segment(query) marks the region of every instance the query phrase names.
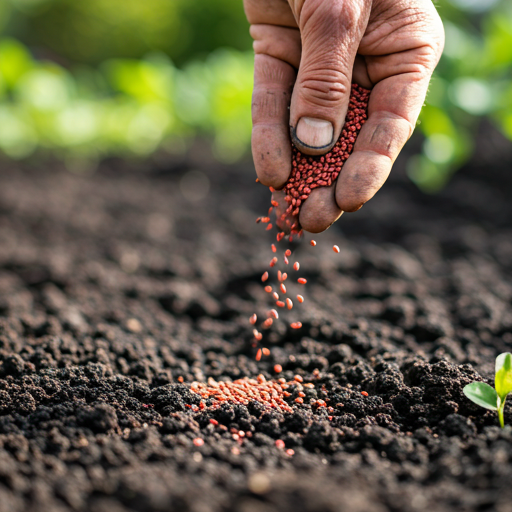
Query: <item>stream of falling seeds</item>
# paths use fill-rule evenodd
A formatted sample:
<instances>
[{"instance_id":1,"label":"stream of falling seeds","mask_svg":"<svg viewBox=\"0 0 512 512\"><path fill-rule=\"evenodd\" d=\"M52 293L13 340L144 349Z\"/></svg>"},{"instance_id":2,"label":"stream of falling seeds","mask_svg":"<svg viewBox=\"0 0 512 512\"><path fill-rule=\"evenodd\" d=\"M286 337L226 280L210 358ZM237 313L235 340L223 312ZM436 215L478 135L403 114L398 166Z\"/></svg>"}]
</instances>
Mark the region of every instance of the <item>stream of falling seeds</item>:
<instances>
[{"instance_id":1,"label":"stream of falling seeds","mask_svg":"<svg viewBox=\"0 0 512 512\"><path fill-rule=\"evenodd\" d=\"M288 234L280 230L275 237L278 244L286 238L291 242L296 238L300 239L304 236L298 220L301 206L315 188L329 186L335 182L345 162L353 150L356 139L367 118L367 109L370 91L356 84L352 84L351 94L344 127L337 142L330 152L322 156L310 156L302 153L293 146L292 159L292 170L289 178L283 189L285 195L284 199L287 204L286 210L274 224L286 225ZM303 295L297 294L293 300L289 295L287 285L288 273L278 270L277 274L278 284L275 289L271 284L265 285L265 291L270 294L277 308L286 308L290 311L294 306L294 300L301 304L305 302ZM257 347L263 336L262 330L269 329L279 317L276 309L269 309L267 316L261 323L259 329L253 328L253 347ZM265 224L267 232L272 229L271 216L280 205L273 196L267 217L258 217L255 222ZM300 269L300 263L296 261L290 266L291 250L287 248L282 258L284 265L297 273ZM258 348L256 355L257 362L270 353L269 348ZM302 286L307 285L307 279L294 275L292 279ZM281 258L273 256L269 263L270 268L275 267ZM289 324L292 329L299 329L303 326L299 320ZM257 314L250 316L250 324L254 326L258 322ZM269 278L269 272L265 271L260 279L265 284ZM278 252L276 244L272 242L271 249L274 254ZM335 244L332 249L336 253L340 253L340 248ZM318 244L312 239L309 244L314 247ZM276 191L269 187L271 193Z\"/></svg>"}]
</instances>

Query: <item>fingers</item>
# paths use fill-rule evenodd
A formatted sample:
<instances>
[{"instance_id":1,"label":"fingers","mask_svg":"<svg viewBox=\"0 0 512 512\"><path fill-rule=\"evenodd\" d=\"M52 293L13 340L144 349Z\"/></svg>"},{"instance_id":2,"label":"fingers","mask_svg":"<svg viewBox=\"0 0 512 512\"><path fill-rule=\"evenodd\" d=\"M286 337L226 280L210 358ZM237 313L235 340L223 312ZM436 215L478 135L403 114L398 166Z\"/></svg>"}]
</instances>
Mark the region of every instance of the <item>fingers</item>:
<instances>
[{"instance_id":1,"label":"fingers","mask_svg":"<svg viewBox=\"0 0 512 512\"><path fill-rule=\"evenodd\" d=\"M299 219L301 227L306 231L313 233L318 233L324 231L329 227L341 216L343 212L336 203L335 198L335 185L328 187L321 187L313 190L300 209Z\"/></svg>"},{"instance_id":2,"label":"fingers","mask_svg":"<svg viewBox=\"0 0 512 512\"><path fill-rule=\"evenodd\" d=\"M354 146L353 154L346 161L338 178L336 186L336 202L341 209L349 212L356 211L376 193L386 180L394 162L405 143L411 135L426 95L431 72L426 68L417 65L414 70L386 78L375 85L370 96L367 121L363 126Z\"/></svg>"},{"instance_id":3,"label":"fingers","mask_svg":"<svg viewBox=\"0 0 512 512\"><path fill-rule=\"evenodd\" d=\"M288 129L288 108L296 72L289 64L268 55L261 54L255 56L255 65L254 86L252 102L252 116L253 124L251 145L256 172L261 183L279 189L285 184L291 171L291 148Z\"/></svg>"},{"instance_id":4,"label":"fingers","mask_svg":"<svg viewBox=\"0 0 512 512\"><path fill-rule=\"evenodd\" d=\"M292 141L303 153L313 155L325 154L331 149L339 137L347 111L351 87L352 71L358 47L368 20L370 9L370 1L352 2L345 0L333 0L328 2L321 0L305 0L302 6L299 18L302 42L302 56L290 108L290 128Z\"/></svg>"}]
</instances>

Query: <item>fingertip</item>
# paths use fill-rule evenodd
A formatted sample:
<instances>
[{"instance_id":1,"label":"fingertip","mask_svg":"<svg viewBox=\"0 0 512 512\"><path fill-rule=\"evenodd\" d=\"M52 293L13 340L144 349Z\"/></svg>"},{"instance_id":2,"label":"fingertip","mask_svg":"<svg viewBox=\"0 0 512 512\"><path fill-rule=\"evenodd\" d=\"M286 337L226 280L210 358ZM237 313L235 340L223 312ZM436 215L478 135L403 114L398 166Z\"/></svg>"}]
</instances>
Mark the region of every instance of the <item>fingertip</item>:
<instances>
[{"instance_id":1,"label":"fingertip","mask_svg":"<svg viewBox=\"0 0 512 512\"><path fill-rule=\"evenodd\" d=\"M334 185L330 187L321 187L313 190L309 196L302 205L299 218L301 227L306 231L313 233L320 233L328 228L341 216L343 212L336 203L334 193Z\"/></svg>"},{"instance_id":2,"label":"fingertip","mask_svg":"<svg viewBox=\"0 0 512 512\"><path fill-rule=\"evenodd\" d=\"M386 156L369 151L357 151L351 155L345 164L339 176L336 184L335 199L338 207L347 212L354 212L362 208L365 203L371 199L382 186L388 177L392 166L392 161Z\"/></svg>"},{"instance_id":3,"label":"fingertip","mask_svg":"<svg viewBox=\"0 0 512 512\"><path fill-rule=\"evenodd\" d=\"M251 144L256 173L260 182L264 185L277 189L281 189L286 182L291 171L291 160L292 156L290 143L286 129L277 125L258 125L253 128Z\"/></svg>"}]
</instances>

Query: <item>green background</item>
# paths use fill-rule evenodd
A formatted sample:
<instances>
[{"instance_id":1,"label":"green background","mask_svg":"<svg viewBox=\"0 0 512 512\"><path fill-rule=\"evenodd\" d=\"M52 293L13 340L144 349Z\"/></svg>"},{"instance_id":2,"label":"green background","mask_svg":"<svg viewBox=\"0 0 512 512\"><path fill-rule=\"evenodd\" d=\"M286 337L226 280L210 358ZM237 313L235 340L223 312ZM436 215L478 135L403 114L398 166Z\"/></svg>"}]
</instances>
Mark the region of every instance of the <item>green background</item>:
<instances>
[{"instance_id":1,"label":"green background","mask_svg":"<svg viewBox=\"0 0 512 512\"><path fill-rule=\"evenodd\" d=\"M151 155L185 153L197 136L211 141L214 158L231 163L248 154L250 138L250 103L252 88L252 65L251 42L241 0L86 0L3 0L0 4L0 153L11 159L32 159L55 155L77 169L90 166L107 156L116 155L131 158L146 158ZM492 123L512 140L512 2L508 0L442 0L436 4L445 24L446 47L420 118L418 129L422 150L408 161L409 177L425 190L436 190L442 187L453 173L471 157L479 124L483 121Z\"/></svg>"}]
</instances>

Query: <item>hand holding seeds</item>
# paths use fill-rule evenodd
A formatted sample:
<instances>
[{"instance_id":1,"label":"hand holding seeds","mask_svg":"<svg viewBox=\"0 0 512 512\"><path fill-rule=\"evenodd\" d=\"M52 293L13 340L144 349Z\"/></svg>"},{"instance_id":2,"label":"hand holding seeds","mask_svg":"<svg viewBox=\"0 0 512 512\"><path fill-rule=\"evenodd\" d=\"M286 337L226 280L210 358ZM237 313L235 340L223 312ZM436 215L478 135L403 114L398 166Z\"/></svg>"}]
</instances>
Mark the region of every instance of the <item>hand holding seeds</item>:
<instances>
[{"instance_id":1,"label":"hand holding seeds","mask_svg":"<svg viewBox=\"0 0 512 512\"><path fill-rule=\"evenodd\" d=\"M292 149L306 155L323 155L331 151L340 138L349 106L352 81L371 91L367 118L353 147L353 151L336 180L313 189L297 213L300 224L306 231L317 232L325 230L345 211L356 211L373 196L386 180L395 159L413 130L426 94L429 80L442 51L444 35L441 22L431 0L329 0L244 0L245 10L250 23L256 56L252 111L253 119L252 149L258 178L265 185L280 189L284 187L292 171Z\"/></svg>"}]
</instances>

